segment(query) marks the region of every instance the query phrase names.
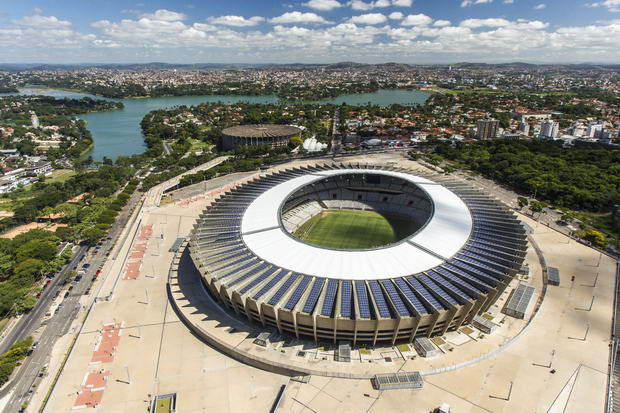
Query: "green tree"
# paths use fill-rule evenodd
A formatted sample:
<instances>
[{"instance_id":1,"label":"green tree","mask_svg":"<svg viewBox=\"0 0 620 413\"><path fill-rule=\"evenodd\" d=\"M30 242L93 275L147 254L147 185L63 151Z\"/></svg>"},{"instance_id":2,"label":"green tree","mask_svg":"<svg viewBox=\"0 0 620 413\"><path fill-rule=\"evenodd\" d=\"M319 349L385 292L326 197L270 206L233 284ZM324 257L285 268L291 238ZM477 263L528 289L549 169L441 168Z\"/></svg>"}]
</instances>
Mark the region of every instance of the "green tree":
<instances>
[{"instance_id":1,"label":"green tree","mask_svg":"<svg viewBox=\"0 0 620 413\"><path fill-rule=\"evenodd\" d=\"M87 229L83 232L83 236L86 242L90 245L95 245L99 240L105 236L106 232L100 229L95 227L92 227Z\"/></svg>"},{"instance_id":2,"label":"green tree","mask_svg":"<svg viewBox=\"0 0 620 413\"><path fill-rule=\"evenodd\" d=\"M603 234L599 231L595 230L587 230L581 233L581 238L591 243L594 247L599 248L605 248L607 244L607 240Z\"/></svg>"},{"instance_id":3,"label":"green tree","mask_svg":"<svg viewBox=\"0 0 620 413\"><path fill-rule=\"evenodd\" d=\"M539 215L539 219L541 214L546 213L545 208L548 206L547 203L540 201L532 201L530 204L530 210L534 213L538 213Z\"/></svg>"},{"instance_id":4,"label":"green tree","mask_svg":"<svg viewBox=\"0 0 620 413\"><path fill-rule=\"evenodd\" d=\"M15 266L14 271L15 277L19 278L21 286L29 286L28 282L31 281L31 284L36 279L42 275L45 269L45 262L39 259L30 258L21 262Z\"/></svg>"},{"instance_id":5,"label":"green tree","mask_svg":"<svg viewBox=\"0 0 620 413\"><path fill-rule=\"evenodd\" d=\"M302 138L298 136L294 136L289 139L289 141L288 145L290 149L293 149L299 146L303 145L303 140Z\"/></svg>"},{"instance_id":6,"label":"green tree","mask_svg":"<svg viewBox=\"0 0 620 413\"><path fill-rule=\"evenodd\" d=\"M519 196L517 199L518 204L520 209L522 209L527 206L529 205L529 200L525 197Z\"/></svg>"},{"instance_id":7,"label":"green tree","mask_svg":"<svg viewBox=\"0 0 620 413\"><path fill-rule=\"evenodd\" d=\"M37 259L45 261L50 261L57 255L56 246L53 242L46 240L40 240L32 240L27 242L18 248L16 252L16 260L18 263L28 259Z\"/></svg>"},{"instance_id":8,"label":"green tree","mask_svg":"<svg viewBox=\"0 0 620 413\"><path fill-rule=\"evenodd\" d=\"M569 211L565 211L562 216L561 218L562 220L563 221L569 224L575 220L575 215L574 213Z\"/></svg>"}]
</instances>

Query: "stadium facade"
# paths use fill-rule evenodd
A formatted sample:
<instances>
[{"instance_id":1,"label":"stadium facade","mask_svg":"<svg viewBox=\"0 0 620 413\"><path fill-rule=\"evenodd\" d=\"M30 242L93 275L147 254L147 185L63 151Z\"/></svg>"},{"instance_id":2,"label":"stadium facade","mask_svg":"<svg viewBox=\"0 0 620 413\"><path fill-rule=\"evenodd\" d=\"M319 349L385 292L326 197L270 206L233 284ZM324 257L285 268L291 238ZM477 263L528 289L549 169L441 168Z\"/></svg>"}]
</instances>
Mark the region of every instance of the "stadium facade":
<instances>
[{"instance_id":1,"label":"stadium facade","mask_svg":"<svg viewBox=\"0 0 620 413\"><path fill-rule=\"evenodd\" d=\"M265 124L259 125L241 125L228 128L222 131L222 145L224 150L230 150L240 146L268 145L274 147L286 146L290 138L296 136L300 136L302 130L297 127L288 125Z\"/></svg>"},{"instance_id":2,"label":"stadium facade","mask_svg":"<svg viewBox=\"0 0 620 413\"><path fill-rule=\"evenodd\" d=\"M201 215L190 237L189 247L191 256L208 290L223 306L254 323L296 336L321 341L346 341L369 344L403 341L443 334L467 323L493 305L522 265L527 247L525 231L512 212L497 201L464 184L441 184L400 169L361 165L328 164L294 168L263 176L233 189L219 197ZM390 245L364 250L342 250L317 247L294 237L293 232L309 219L327 209L369 210L408 218L414 222L412 233Z\"/></svg>"}]
</instances>

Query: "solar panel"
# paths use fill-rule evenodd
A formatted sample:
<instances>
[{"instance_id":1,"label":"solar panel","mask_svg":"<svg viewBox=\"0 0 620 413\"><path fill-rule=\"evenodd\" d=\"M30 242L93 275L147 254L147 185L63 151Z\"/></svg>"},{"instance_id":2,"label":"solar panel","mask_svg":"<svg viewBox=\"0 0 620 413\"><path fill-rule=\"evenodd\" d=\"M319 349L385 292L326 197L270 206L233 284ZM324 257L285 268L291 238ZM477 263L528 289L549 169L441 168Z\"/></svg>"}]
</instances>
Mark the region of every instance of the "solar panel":
<instances>
[{"instance_id":1,"label":"solar panel","mask_svg":"<svg viewBox=\"0 0 620 413\"><path fill-rule=\"evenodd\" d=\"M352 318L352 298L353 300L351 281L342 281L341 286L341 294L340 313L341 317Z\"/></svg>"},{"instance_id":2,"label":"solar panel","mask_svg":"<svg viewBox=\"0 0 620 413\"><path fill-rule=\"evenodd\" d=\"M492 277L484 272L476 268L466 264L465 263L455 259L448 261L448 263L460 268L468 273L473 276L479 282L492 287L496 284L496 279ZM489 284L493 282L495 284Z\"/></svg>"},{"instance_id":3,"label":"solar panel","mask_svg":"<svg viewBox=\"0 0 620 413\"><path fill-rule=\"evenodd\" d=\"M234 280L227 283L229 287L233 286L249 278L263 270L269 266L270 264L266 263L262 263L256 267L239 277Z\"/></svg>"},{"instance_id":4,"label":"solar panel","mask_svg":"<svg viewBox=\"0 0 620 413\"><path fill-rule=\"evenodd\" d=\"M391 313L380 286L377 281L370 281L369 284L371 291L373 297L378 311L380 316L384 318L391 318Z\"/></svg>"},{"instance_id":5,"label":"solar panel","mask_svg":"<svg viewBox=\"0 0 620 413\"><path fill-rule=\"evenodd\" d=\"M213 271L218 271L227 267L230 267L235 265L240 264L250 259L255 259L255 255L248 254L239 259L229 263L223 265L219 267L214 269ZM220 260L217 262L224 261L225 261L231 258L236 257L236 254L235 256ZM246 252L242 253L241 254L241 255L245 253Z\"/></svg>"},{"instance_id":6,"label":"solar panel","mask_svg":"<svg viewBox=\"0 0 620 413\"><path fill-rule=\"evenodd\" d=\"M441 297L448 302L454 306L458 306L459 302L456 300L442 288L436 283L427 276L423 275L419 277L425 284Z\"/></svg>"},{"instance_id":7,"label":"solar panel","mask_svg":"<svg viewBox=\"0 0 620 413\"><path fill-rule=\"evenodd\" d=\"M486 254L483 256L476 253L470 249L461 251L461 255L472 259L482 264L482 265L486 265L490 268L500 273L504 273L501 271L496 269L493 265L497 265L503 268L507 267L496 259L493 259L492 255Z\"/></svg>"},{"instance_id":8,"label":"solar panel","mask_svg":"<svg viewBox=\"0 0 620 413\"><path fill-rule=\"evenodd\" d=\"M460 254L455 258L473 266L483 269L487 275L501 281L503 279L503 275L501 271L495 269L475 259Z\"/></svg>"},{"instance_id":9,"label":"solar panel","mask_svg":"<svg viewBox=\"0 0 620 413\"><path fill-rule=\"evenodd\" d=\"M238 267L231 271L217 278L220 279L226 278L250 267L256 264L258 260L257 261L257 257L251 256L249 261L243 265L239 267Z\"/></svg>"},{"instance_id":10,"label":"solar panel","mask_svg":"<svg viewBox=\"0 0 620 413\"><path fill-rule=\"evenodd\" d=\"M281 286L271 298L268 302L269 305L276 305L282 297L288 290L293 283L298 279L299 275L300 274L291 274L288 278Z\"/></svg>"},{"instance_id":11,"label":"solar panel","mask_svg":"<svg viewBox=\"0 0 620 413\"><path fill-rule=\"evenodd\" d=\"M415 294L409 285L403 279L399 278L394 280L395 282L407 299L419 314L429 314L428 311Z\"/></svg>"},{"instance_id":12,"label":"solar panel","mask_svg":"<svg viewBox=\"0 0 620 413\"><path fill-rule=\"evenodd\" d=\"M370 305L368 297L368 292L366 288L366 284L362 281L355 281L355 287L360 316L362 318L371 318L371 312Z\"/></svg>"},{"instance_id":13,"label":"solar panel","mask_svg":"<svg viewBox=\"0 0 620 413\"><path fill-rule=\"evenodd\" d=\"M289 310L293 309L300 299L311 280L313 278L309 276L304 276L301 281L287 301L284 308Z\"/></svg>"},{"instance_id":14,"label":"solar panel","mask_svg":"<svg viewBox=\"0 0 620 413\"><path fill-rule=\"evenodd\" d=\"M493 285L489 284L485 279L481 279L465 271L460 268L450 264L446 262L442 267L459 276L473 283L473 285L480 284L488 289L494 288Z\"/></svg>"},{"instance_id":15,"label":"solar panel","mask_svg":"<svg viewBox=\"0 0 620 413\"><path fill-rule=\"evenodd\" d=\"M408 276L406 279L416 292L420 294L434 308L438 310L443 310L447 308L435 298L425 286L420 283L418 279L412 276Z\"/></svg>"},{"instance_id":16,"label":"solar panel","mask_svg":"<svg viewBox=\"0 0 620 413\"><path fill-rule=\"evenodd\" d=\"M264 272L247 284L242 288L239 291L240 295L245 293L257 285L261 282L266 279L278 270L278 267L273 267L268 270Z\"/></svg>"},{"instance_id":17,"label":"solar panel","mask_svg":"<svg viewBox=\"0 0 620 413\"><path fill-rule=\"evenodd\" d=\"M261 297L277 284L284 276L287 272L284 270L282 270L259 290L259 291L254 294L252 298L255 300L260 298Z\"/></svg>"},{"instance_id":18,"label":"solar panel","mask_svg":"<svg viewBox=\"0 0 620 413\"><path fill-rule=\"evenodd\" d=\"M323 286L326 280L321 278L320 279L316 279L308 296L304 305L303 310L304 313L312 313L317 302L320 296L321 291Z\"/></svg>"},{"instance_id":19,"label":"solar panel","mask_svg":"<svg viewBox=\"0 0 620 413\"><path fill-rule=\"evenodd\" d=\"M441 267L438 267L432 270L440 274L451 282L465 288L466 289L471 290L479 295L485 293L474 285L458 277L452 273ZM471 296L471 298L476 298L478 297L469 293L465 290L464 292Z\"/></svg>"},{"instance_id":20,"label":"solar panel","mask_svg":"<svg viewBox=\"0 0 620 413\"><path fill-rule=\"evenodd\" d=\"M337 290L338 282L337 280L330 279L328 282L326 293L321 312L321 315L326 316L330 316L333 314L335 303L335 298Z\"/></svg>"},{"instance_id":21,"label":"solar panel","mask_svg":"<svg viewBox=\"0 0 620 413\"><path fill-rule=\"evenodd\" d=\"M400 316L410 316L412 315L409 309L404 302L403 302L394 285L391 281L387 280L388 281L381 281L381 283L387 292L390 299L397 311Z\"/></svg>"}]
</instances>

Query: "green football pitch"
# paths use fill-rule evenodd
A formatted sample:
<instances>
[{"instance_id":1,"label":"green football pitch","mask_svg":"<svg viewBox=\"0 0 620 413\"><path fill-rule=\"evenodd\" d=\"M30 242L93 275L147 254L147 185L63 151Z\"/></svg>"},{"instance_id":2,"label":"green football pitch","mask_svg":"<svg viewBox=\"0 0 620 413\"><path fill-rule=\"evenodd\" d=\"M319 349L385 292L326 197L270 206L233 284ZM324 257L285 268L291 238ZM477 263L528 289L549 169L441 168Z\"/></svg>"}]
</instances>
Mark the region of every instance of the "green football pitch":
<instances>
[{"instance_id":1,"label":"green football pitch","mask_svg":"<svg viewBox=\"0 0 620 413\"><path fill-rule=\"evenodd\" d=\"M414 224L409 220L397 216L382 214L371 211L327 210L317 215L306 222L295 232L295 236L308 243L323 247L339 249L364 249L373 248L389 244L402 239L414 231Z\"/></svg>"}]
</instances>

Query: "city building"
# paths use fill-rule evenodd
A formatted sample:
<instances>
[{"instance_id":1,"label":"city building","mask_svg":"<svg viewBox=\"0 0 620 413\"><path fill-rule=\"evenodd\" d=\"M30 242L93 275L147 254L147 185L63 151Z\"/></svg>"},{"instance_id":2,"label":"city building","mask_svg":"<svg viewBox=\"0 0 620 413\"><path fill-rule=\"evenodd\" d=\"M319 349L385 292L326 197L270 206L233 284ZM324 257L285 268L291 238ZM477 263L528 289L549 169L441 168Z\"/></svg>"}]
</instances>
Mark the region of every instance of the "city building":
<instances>
[{"instance_id":1,"label":"city building","mask_svg":"<svg viewBox=\"0 0 620 413\"><path fill-rule=\"evenodd\" d=\"M587 137L598 139L600 139L604 129L604 125L601 123L590 123L587 130Z\"/></svg>"},{"instance_id":2,"label":"city building","mask_svg":"<svg viewBox=\"0 0 620 413\"><path fill-rule=\"evenodd\" d=\"M38 128L40 127L40 123L37 115L35 114L37 113L32 113L31 116L31 124L32 128Z\"/></svg>"},{"instance_id":3,"label":"city building","mask_svg":"<svg viewBox=\"0 0 620 413\"><path fill-rule=\"evenodd\" d=\"M499 126L499 120L493 119L481 119L477 121L477 132L476 137L480 140L494 139L497 135L498 130Z\"/></svg>"},{"instance_id":4,"label":"city building","mask_svg":"<svg viewBox=\"0 0 620 413\"><path fill-rule=\"evenodd\" d=\"M268 145L272 147L279 147L287 145L291 137L297 136L301 136L301 131L298 127L286 125L262 124L264 125L243 125L227 128L222 131L222 145L224 150L230 150L240 146L245 146Z\"/></svg>"},{"instance_id":5,"label":"city building","mask_svg":"<svg viewBox=\"0 0 620 413\"><path fill-rule=\"evenodd\" d=\"M522 134L526 136L528 136L529 135L530 127L529 123L525 122L520 122L519 124L518 131Z\"/></svg>"},{"instance_id":6,"label":"city building","mask_svg":"<svg viewBox=\"0 0 620 413\"><path fill-rule=\"evenodd\" d=\"M546 120L541 123L541 128L539 136L543 138L553 139L557 138L559 131L559 123L555 121L550 120Z\"/></svg>"},{"instance_id":7,"label":"city building","mask_svg":"<svg viewBox=\"0 0 620 413\"><path fill-rule=\"evenodd\" d=\"M53 169L51 162L47 161L39 161L26 168L27 174L29 176L38 176L51 174Z\"/></svg>"}]
</instances>

